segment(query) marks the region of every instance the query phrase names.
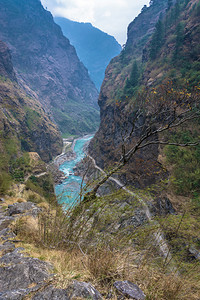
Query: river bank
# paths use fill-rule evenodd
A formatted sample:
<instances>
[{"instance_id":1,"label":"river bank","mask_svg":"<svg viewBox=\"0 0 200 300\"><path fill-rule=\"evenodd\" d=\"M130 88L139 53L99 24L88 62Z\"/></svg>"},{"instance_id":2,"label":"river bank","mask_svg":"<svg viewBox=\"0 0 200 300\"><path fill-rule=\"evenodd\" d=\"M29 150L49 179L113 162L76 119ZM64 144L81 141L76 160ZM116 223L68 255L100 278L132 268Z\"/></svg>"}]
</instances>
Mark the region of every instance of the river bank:
<instances>
[{"instance_id":1,"label":"river bank","mask_svg":"<svg viewBox=\"0 0 200 300\"><path fill-rule=\"evenodd\" d=\"M59 182L55 187L55 191L58 201L65 204L73 203L78 196L82 185L83 185L82 178L81 176L75 176L78 174L74 174L74 168L78 162L80 162L84 157L86 153L86 148L93 136L94 135L85 135L85 136L74 139L70 146L68 149L67 153L63 153L54 159L54 165L62 174L61 180Z\"/></svg>"}]
</instances>

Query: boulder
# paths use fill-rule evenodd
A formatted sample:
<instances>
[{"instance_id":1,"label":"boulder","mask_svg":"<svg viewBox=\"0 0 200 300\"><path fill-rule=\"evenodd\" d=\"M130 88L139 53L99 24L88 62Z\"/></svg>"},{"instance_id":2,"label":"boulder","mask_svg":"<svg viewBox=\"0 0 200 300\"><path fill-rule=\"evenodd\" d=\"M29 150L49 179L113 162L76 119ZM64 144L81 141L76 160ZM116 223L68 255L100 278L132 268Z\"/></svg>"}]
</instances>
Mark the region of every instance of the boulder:
<instances>
[{"instance_id":1,"label":"boulder","mask_svg":"<svg viewBox=\"0 0 200 300\"><path fill-rule=\"evenodd\" d=\"M123 296L130 299L140 300L144 300L145 299L145 295L139 287L135 284L129 281L116 281L114 284L114 286L116 289L119 295Z\"/></svg>"},{"instance_id":2,"label":"boulder","mask_svg":"<svg viewBox=\"0 0 200 300\"><path fill-rule=\"evenodd\" d=\"M31 299L34 300L50 300L48 299L57 300L69 300L70 298L68 297L66 289L58 289L54 287L51 285L39 292L34 295Z\"/></svg>"},{"instance_id":3,"label":"boulder","mask_svg":"<svg viewBox=\"0 0 200 300\"><path fill-rule=\"evenodd\" d=\"M8 293L21 290L20 294L24 290L25 295L27 290L32 284L36 286L36 285L43 284L46 280L50 278L51 276L49 272L52 270L52 266L48 263L47 263L35 258L25 257L22 253L18 252L24 248L18 248L4 255L0 259L0 289L1 293Z\"/></svg>"},{"instance_id":4,"label":"boulder","mask_svg":"<svg viewBox=\"0 0 200 300\"><path fill-rule=\"evenodd\" d=\"M6 241L2 244L0 244L0 251L11 251L15 249L15 245L11 242L10 241Z\"/></svg>"},{"instance_id":5,"label":"boulder","mask_svg":"<svg viewBox=\"0 0 200 300\"><path fill-rule=\"evenodd\" d=\"M191 256L200 261L200 251L195 248L192 246L190 246L188 250Z\"/></svg>"},{"instance_id":6,"label":"boulder","mask_svg":"<svg viewBox=\"0 0 200 300\"><path fill-rule=\"evenodd\" d=\"M73 284L72 284L67 288L67 292L69 296L69 299L76 299L77 297L82 298L97 300L103 299L100 293L89 283L83 282L74 281Z\"/></svg>"},{"instance_id":7,"label":"boulder","mask_svg":"<svg viewBox=\"0 0 200 300\"><path fill-rule=\"evenodd\" d=\"M23 214L30 215L34 217L36 217L41 211L41 209L37 207L34 203L30 202L25 202L23 203L14 203L13 205L9 205L8 208L8 212L10 216L17 214Z\"/></svg>"}]
</instances>

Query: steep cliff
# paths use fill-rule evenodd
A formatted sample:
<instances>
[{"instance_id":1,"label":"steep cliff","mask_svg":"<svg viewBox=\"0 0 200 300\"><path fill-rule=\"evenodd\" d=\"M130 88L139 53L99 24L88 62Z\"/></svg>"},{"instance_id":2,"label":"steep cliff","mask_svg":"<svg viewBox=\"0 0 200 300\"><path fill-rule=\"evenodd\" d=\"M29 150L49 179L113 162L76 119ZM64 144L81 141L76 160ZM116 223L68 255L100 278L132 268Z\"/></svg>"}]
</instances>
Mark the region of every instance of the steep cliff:
<instances>
[{"instance_id":1,"label":"steep cliff","mask_svg":"<svg viewBox=\"0 0 200 300\"><path fill-rule=\"evenodd\" d=\"M39 0L32 0L28 1L22 0L2 0L0 4L0 39L7 43L11 51L13 59L13 63L19 83L25 87L27 92L33 97L38 99L44 108L58 125L60 129L63 133L78 134L95 130L98 124L97 91L90 79L87 70L79 60L76 54L74 47L70 45L69 40L63 36L62 32L59 26L54 23L52 15L43 8Z\"/></svg>"},{"instance_id":2,"label":"steep cliff","mask_svg":"<svg viewBox=\"0 0 200 300\"><path fill-rule=\"evenodd\" d=\"M152 5L143 9L139 16L128 26L128 38L125 47L119 56L113 59L107 67L98 102L100 107L100 111L101 121L99 129L95 137L90 144L89 151L92 156L96 158L97 164L103 168L107 168L120 158L121 154L121 141L122 134L121 129L123 125L122 122L122 112L127 110L126 107L127 102L122 100L123 90L127 79L131 72L131 70L134 60L141 60L143 53L143 48L150 39L151 36L161 13L164 13L167 5L167 0L157 2L157 5ZM140 151L136 158L130 162L128 166L124 169L122 174L120 175L124 182L128 184L134 184L137 188L154 182L159 173L160 167L157 161L158 151L157 146L152 146L151 149ZM121 101L120 107L118 107L118 101ZM154 166L154 172L152 172L152 166ZM141 119L137 122L144 122ZM142 125L138 123L137 127ZM130 132L131 128L128 129Z\"/></svg>"},{"instance_id":3,"label":"steep cliff","mask_svg":"<svg viewBox=\"0 0 200 300\"><path fill-rule=\"evenodd\" d=\"M21 90L16 79L15 73L13 69L10 52L6 44L0 41L0 150L1 154L0 165L0 169L4 168L9 169L10 160L20 155L24 151L33 151L38 153L44 161L48 161L61 152L62 148L62 140L59 132L57 128L46 115L39 101L28 96Z\"/></svg>"},{"instance_id":4,"label":"steep cliff","mask_svg":"<svg viewBox=\"0 0 200 300\"><path fill-rule=\"evenodd\" d=\"M80 59L88 69L91 78L95 84L99 91L104 78L105 70L111 59L119 54L122 49L118 43L113 36L108 35L107 33L103 32L97 28L93 27L91 23L81 23L70 20L65 18L59 17L55 17L54 19L57 24L61 27L64 34L68 39L69 37L70 42L75 48Z\"/></svg>"},{"instance_id":5,"label":"steep cliff","mask_svg":"<svg viewBox=\"0 0 200 300\"><path fill-rule=\"evenodd\" d=\"M128 32L128 39L125 48L117 58L113 59L107 68L104 81L100 92L99 101L101 120L100 128L92 141L90 145L90 153L101 167L106 168L118 161L122 152L121 147L122 143L123 119L124 113L130 121L134 112L130 110L130 103L133 103L137 97L138 91L142 91L146 87L155 87L164 81L172 81L172 83L180 88L187 84L188 88L191 88L199 82L199 55L200 51L198 42L199 38L199 1L177 1L176 4L172 2L170 8L168 0L160 1L154 0L149 7L144 7L138 17L129 25ZM148 149L140 151L124 170L120 175L125 184L132 184L138 187L142 187L154 182L162 175L163 176L162 168L158 160L159 149L155 145ZM134 125L138 128L144 123L144 116ZM133 135L132 142L134 142L138 134L136 131ZM127 133L132 129L127 127Z\"/></svg>"}]
</instances>

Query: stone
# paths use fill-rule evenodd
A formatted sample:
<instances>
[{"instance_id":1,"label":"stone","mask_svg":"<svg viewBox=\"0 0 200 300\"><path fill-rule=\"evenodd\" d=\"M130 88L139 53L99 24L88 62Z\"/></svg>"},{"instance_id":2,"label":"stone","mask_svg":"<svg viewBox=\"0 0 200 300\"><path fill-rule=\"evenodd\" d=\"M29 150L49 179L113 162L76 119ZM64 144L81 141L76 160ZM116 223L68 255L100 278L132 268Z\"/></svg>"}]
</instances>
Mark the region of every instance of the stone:
<instances>
[{"instance_id":1,"label":"stone","mask_svg":"<svg viewBox=\"0 0 200 300\"><path fill-rule=\"evenodd\" d=\"M199 251L195 248L192 246L190 246L189 249L188 249L191 256L200 261L200 251Z\"/></svg>"},{"instance_id":2,"label":"stone","mask_svg":"<svg viewBox=\"0 0 200 300\"><path fill-rule=\"evenodd\" d=\"M97 300L102 299L102 297L100 293L89 283L83 282L74 281L72 285L71 285L67 288L67 292L69 296L69 299L76 299L76 297Z\"/></svg>"},{"instance_id":3,"label":"stone","mask_svg":"<svg viewBox=\"0 0 200 300\"><path fill-rule=\"evenodd\" d=\"M125 218L121 220L121 225L120 223L121 228L125 228L130 226L134 226L132 227L136 228L142 225L148 221L146 214L144 210L138 208L134 211L134 215L127 219L124 217Z\"/></svg>"},{"instance_id":4,"label":"stone","mask_svg":"<svg viewBox=\"0 0 200 300\"><path fill-rule=\"evenodd\" d=\"M170 201L167 197L158 197L156 200L156 205L157 213L160 215L164 215L164 216L168 214L175 214L176 211L175 210L173 207L172 203Z\"/></svg>"},{"instance_id":5,"label":"stone","mask_svg":"<svg viewBox=\"0 0 200 300\"><path fill-rule=\"evenodd\" d=\"M37 207L34 203L30 202L24 202L22 203L14 203L13 205L9 205L8 208L8 212L10 216L17 214L23 214L30 215L34 217L36 217L41 211L41 209Z\"/></svg>"},{"instance_id":6,"label":"stone","mask_svg":"<svg viewBox=\"0 0 200 300\"><path fill-rule=\"evenodd\" d=\"M50 272L48 272L52 270L52 266L48 263L42 261L36 258L26 257L20 252L23 248L18 248L13 251L4 255L0 259L0 291L6 293L16 290L21 290L26 289L32 284L37 285L44 282L51 277Z\"/></svg>"},{"instance_id":7,"label":"stone","mask_svg":"<svg viewBox=\"0 0 200 300\"><path fill-rule=\"evenodd\" d=\"M11 251L15 249L15 245L11 242L9 241L8 241L4 242L4 243L0 245L0 251Z\"/></svg>"},{"instance_id":8,"label":"stone","mask_svg":"<svg viewBox=\"0 0 200 300\"><path fill-rule=\"evenodd\" d=\"M31 299L34 300L50 300L48 299L57 300L69 300L70 298L68 297L66 289L58 289L54 287L51 285L39 292L34 295Z\"/></svg>"},{"instance_id":9,"label":"stone","mask_svg":"<svg viewBox=\"0 0 200 300\"><path fill-rule=\"evenodd\" d=\"M31 288L23 289L18 288L20 289L5 292L1 293L0 291L0 300L6 300L4 299L13 300L21 300L25 298L23 297L31 293L32 292L38 291L37 290L42 288L42 285L37 285Z\"/></svg>"},{"instance_id":10,"label":"stone","mask_svg":"<svg viewBox=\"0 0 200 300\"><path fill-rule=\"evenodd\" d=\"M118 290L117 291L120 295L130 299L140 300L144 300L145 299L145 295L139 287L135 284L129 281L117 281L114 283L114 287Z\"/></svg>"},{"instance_id":11,"label":"stone","mask_svg":"<svg viewBox=\"0 0 200 300\"><path fill-rule=\"evenodd\" d=\"M2 239L15 238L16 236L12 231L11 232L9 228L5 228L0 231L0 236Z\"/></svg>"}]
</instances>

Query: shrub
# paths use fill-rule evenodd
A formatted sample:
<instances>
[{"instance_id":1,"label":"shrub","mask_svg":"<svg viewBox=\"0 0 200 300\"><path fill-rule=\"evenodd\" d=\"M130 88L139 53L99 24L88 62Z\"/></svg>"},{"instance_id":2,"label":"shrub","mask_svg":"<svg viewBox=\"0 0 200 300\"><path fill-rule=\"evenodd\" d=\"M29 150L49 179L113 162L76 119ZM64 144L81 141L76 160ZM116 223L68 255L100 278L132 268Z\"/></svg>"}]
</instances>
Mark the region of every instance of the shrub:
<instances>
[{"instance_id":1,"label":"shrub","mask_svg":"<svg viewBox=\"0 0 200 300\"><path fill-rule=\"evenodd\" d=\"M11 178L9 174L7 174L4 170L2 173L1 171L0 178L0 194L5 194L8 190L10 186L11 182Z\"/></svg>"}]
</instances>

